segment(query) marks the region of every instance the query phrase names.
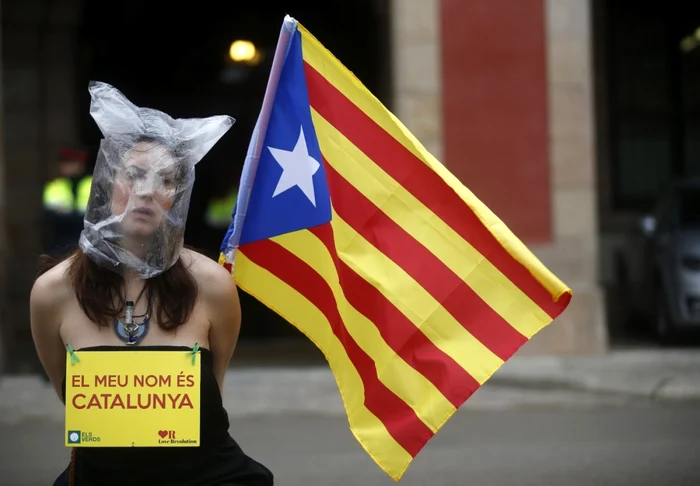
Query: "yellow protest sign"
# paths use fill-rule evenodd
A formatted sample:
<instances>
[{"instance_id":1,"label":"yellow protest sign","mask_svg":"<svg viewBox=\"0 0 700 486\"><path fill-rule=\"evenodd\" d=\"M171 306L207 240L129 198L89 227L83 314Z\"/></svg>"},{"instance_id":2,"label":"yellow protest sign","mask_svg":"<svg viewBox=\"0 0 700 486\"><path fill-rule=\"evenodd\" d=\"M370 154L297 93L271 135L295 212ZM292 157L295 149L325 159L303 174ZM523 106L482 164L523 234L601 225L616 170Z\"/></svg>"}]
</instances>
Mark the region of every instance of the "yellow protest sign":
<instances>
[{"instance_id":1,"label":"yellow protest sign","mask_svg":"<svg viewBox=\"0 0 700 486\"><path fill-rule=\"evenodd\" d=\"M78 359L71 360L71 353L66 354L65 445L84 447L108 447L199 446L200 434L200 400L201 358L199 352L177 351L76 351Z\"/></svg>"}]
</instances>

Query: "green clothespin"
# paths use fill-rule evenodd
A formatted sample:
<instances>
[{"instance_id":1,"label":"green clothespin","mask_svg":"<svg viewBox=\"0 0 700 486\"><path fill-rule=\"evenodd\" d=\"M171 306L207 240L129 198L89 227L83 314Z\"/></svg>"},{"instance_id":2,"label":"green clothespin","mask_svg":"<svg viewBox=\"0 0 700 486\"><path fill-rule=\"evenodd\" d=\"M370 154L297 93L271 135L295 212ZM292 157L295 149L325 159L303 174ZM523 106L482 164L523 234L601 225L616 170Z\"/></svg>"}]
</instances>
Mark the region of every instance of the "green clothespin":
<instances>
[{"instance_id":1,"label":"green clothespin","mask_svg":"<svg viewBox=\"0 0 700 486\"><path fill-rule=\"evenodd\" d=\"M193 347L192 351L188 352L188 353L192 355L192 365L195 365L196 361L196 356L199 351L200 347L198 343L195 343L194 347Z\"/></svg>"},{"instance_id":2,"label":"green clothespin","mask_svg":"<svg viewBox=\"0 0 700 486\"><path fill-rule=\"evenodd\" d=\"M70 355L71 361L71 365L74 365L75 363L80 361L80 360L76 353L73 349L71 345L67 344L65 345L66 349Z\"/></svg>"}]
</instances>

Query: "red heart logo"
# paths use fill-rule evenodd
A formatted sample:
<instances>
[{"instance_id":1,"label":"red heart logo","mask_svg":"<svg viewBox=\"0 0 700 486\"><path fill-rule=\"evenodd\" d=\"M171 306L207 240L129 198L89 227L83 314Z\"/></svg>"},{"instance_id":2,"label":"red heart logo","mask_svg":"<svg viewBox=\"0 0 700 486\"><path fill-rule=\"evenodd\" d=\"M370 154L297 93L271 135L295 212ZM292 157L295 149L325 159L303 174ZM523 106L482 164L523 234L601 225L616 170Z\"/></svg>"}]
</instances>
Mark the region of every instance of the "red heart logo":
<instances>
[{"instance_id":1,"label":"red heart logo","mask_svg":"<svg viewBox=\"0 0 700 486\"><path fill-rule=\"evenodd\" d=\"M159 432L158 430L158 434L161 438L165 438L168 434L168 431L166 430L160 430Z\"/></svg>"}]
</instances>

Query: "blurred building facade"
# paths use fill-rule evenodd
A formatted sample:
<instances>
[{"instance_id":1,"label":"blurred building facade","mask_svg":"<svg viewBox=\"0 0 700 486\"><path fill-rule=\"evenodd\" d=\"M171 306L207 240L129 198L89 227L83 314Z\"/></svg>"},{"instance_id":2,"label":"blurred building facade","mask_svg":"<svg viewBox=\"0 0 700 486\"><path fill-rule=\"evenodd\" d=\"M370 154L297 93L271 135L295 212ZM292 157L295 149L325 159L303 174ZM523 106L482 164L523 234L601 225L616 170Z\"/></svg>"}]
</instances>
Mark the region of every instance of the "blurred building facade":
<instances>
[{"instance_id":1,"label":"blurred building facade","mask_svg":"<svg viewBox=\"0 0 700 486\"><path fill-rule=\"evenodd\" d=\"M390 49L390 108L428 148L485 203L541 258L543 262L574 290L574 298L564 315L524 347L522 353L593 354L605 352L609 347L605 286L617 236L635 219L638 208L621 208L616 203L609 137L607 45L604 26L609 15L605 0L376 0L390 18L387 39ZM0 181L0 237L7 284L2 325L15 327L15 335L27 340L29 291L34 277L40 240L41 190L51 156L61 144L78 139L75 34L81 23L81 0L2 0L3 145Z\"/></svg>"},{"instance_id":2,"label":"blurred building facade","mask_svg":"<svg viewBox=\"0 0 700 486\"><path fill-rule=\"evenodd\" d=\"M567 312L525 346L521 353L592 354L606 351L608 344L600 269L599 192L593 52L593 6L590 0L507 0L495 1L435 0L397 0L393 1L394 111L426 146L517 234L545 264L573 289L574 297Z\"/></svg>"}]
</instances>

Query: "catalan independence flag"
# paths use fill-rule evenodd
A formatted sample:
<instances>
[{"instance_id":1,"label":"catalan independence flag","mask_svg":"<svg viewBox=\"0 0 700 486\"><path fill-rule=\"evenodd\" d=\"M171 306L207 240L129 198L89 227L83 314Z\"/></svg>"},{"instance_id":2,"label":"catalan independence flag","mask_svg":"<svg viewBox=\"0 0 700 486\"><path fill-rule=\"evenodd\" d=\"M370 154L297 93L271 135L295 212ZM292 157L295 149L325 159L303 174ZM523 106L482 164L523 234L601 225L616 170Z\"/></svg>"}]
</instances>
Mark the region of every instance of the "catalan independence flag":
<instances>
[{"instance_id":1,"label":"catalan independence flag","mask_svg":"<svg viewBox=\"0 0 700 486\"><path fill-rule=\"evenodd\" d=\"M320 348L329 363L343 399L351 431L377 464L397 482L417 454L463 403L531 337L554 320L568 305L572 291L536 259L502 222L422 146L418 140L356 78L295 19L285 18L260 115L249 147L233 221L222 244L220 262L232 269L237 285L293 324Z\"/></svg>"}]
</instances>

